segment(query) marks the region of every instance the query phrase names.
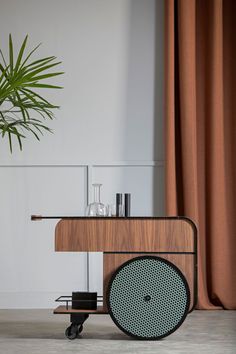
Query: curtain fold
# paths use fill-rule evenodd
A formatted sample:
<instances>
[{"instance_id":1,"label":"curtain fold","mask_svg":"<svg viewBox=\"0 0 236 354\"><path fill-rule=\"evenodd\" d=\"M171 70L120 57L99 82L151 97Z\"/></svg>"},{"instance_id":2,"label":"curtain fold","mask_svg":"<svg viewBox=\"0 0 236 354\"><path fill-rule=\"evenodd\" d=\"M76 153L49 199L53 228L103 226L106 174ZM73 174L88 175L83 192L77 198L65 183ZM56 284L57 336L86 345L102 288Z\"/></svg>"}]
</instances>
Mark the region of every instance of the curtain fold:
<instances>
[{"instance_id":1,"label":"curtain fold","mask_svg":"<svg viewBox=\"0 0 236 354\"><path fill-rule=\"evenodd\" d=\"M165 0L165 117L166 175L166 215L184 215L193 219L197 225L199 234L198 283L199 281L198 308L207 309L223 308L228 309L236 309L236 150L236 0Z\"/></svg>"}]
</instances>

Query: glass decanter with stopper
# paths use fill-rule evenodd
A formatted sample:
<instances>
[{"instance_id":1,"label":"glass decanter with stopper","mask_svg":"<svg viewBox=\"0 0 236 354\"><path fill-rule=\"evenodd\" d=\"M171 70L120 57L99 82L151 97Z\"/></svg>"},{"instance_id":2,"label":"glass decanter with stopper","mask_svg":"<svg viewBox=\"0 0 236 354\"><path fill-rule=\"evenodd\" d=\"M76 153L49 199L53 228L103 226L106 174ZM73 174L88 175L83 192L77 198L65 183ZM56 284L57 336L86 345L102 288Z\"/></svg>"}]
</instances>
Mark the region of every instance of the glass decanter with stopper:
<instances>
[{"instance_id":1,"label":"glass decanter with stopper","mask_svg":"<svg viewBox=\"0 0 236 354\"><path fill-rule=\"evenodd\" d=\"M92 184L92 185L94 189L94 202L89 204L86 210L86 216L95 217L99 217L106 216L106 207L100 200L100 192L102 184L99 184L95 183L97 184Z\"/></svg>"}]
</instances>

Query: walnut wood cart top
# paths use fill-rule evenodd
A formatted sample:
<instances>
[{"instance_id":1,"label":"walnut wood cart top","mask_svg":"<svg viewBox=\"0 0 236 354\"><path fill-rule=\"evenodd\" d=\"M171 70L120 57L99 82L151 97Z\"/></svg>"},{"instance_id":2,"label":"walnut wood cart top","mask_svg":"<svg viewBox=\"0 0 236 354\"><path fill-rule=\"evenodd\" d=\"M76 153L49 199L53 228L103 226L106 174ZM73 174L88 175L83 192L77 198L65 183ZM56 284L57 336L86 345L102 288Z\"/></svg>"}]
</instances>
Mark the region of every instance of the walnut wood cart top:
<instances>
[{"instance_id":1,"label":"walnut wood cart top","mask_svg":"<svg viewBox=\"0 0 236 354\"><path fill-rule=\"evenodd\" d=\"M155 252L194 252L195 241L194 234L194 228L193 224L189 219L183 218L147 218L143 217L135 218L82 218L67 218L60 220L56 226L55 233L55 250L62 252Z\"/></svg>"}]
</instances>

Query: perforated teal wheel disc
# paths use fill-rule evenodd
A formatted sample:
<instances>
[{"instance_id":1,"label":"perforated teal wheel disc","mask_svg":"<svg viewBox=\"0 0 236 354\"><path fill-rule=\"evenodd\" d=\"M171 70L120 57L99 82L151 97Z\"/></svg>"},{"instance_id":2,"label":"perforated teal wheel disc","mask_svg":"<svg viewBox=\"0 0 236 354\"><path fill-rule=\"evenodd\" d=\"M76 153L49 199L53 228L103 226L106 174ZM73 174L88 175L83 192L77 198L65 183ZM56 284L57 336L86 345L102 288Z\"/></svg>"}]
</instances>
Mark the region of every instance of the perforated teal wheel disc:
<instances>
[{"instance_id":1,"label":"perforated teal wheel disc","mask_svg":"<svg viewBox=\"0 0 236 354\"><path fill-rule=\"evenodd\" d=\"M160 339L174 332L183 322L188 312L190 301L190 293L187 281L179 269L172 263L162 258L154 256L143 256L134 258L123 264L117 269L111 278L108 286L107 301L108 310L114 322L122 331L131 336L141 339Z\"/></svg>"}]
</instances>

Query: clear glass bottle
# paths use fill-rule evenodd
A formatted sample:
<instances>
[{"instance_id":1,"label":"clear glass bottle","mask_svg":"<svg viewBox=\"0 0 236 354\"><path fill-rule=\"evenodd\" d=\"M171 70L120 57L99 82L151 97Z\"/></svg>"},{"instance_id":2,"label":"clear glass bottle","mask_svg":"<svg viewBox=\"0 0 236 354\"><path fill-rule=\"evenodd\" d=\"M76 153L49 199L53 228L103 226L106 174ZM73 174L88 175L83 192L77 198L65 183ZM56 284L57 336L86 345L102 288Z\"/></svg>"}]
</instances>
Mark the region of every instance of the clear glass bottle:
<instances>
[{"instance_id":1,"label":"clear glass bottle","mask_svg":"<svg viewBox=\"0 0 236 354\"><path fill-rule=\"evenodd\" d=\"M106 216L106 208L104 204L100 202L100 192L102 184L93 184L94 192L94 202L89 204L86 210L86 216L95 217L99 217Z\"/></svg>"}]
</instances>

